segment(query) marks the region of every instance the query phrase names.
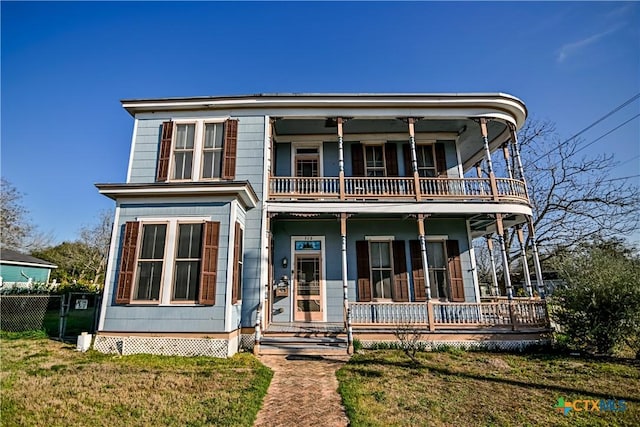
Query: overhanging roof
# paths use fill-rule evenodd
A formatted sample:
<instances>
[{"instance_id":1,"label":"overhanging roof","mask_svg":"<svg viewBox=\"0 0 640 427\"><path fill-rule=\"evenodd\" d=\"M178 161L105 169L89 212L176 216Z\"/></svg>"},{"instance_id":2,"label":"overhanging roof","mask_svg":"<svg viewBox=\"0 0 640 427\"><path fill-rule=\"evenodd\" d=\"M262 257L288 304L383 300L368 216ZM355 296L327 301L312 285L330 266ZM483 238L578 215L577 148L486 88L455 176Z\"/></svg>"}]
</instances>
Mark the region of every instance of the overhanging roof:
<instances>
[{"instance_id":1,"label":"overhanging roof","mask_svg":"<svg viewBox=\"0 0 640 427\"><path fill-rule=\"evenodd\" d=\"M52 269L57 268L57 265L41 259L9 249L0 249L0 263L8 265L15 265L47 268Z\"/></svg>"},{"instance_id":2,"label":"overhanging roof","mask_svg":"<svg viewBox=\"0 0 640 427\"><path fill-rule=\"evenodd\" d=\"M413 110L419 116L429 109L472 109L476 111L498 112L513 120L518 128L522 125L527 115L526 105L519 99L506 93L336 93L264 93L251 95L140 99L125 99L121 101L124 108L132 115L146 112L217 109L265 109L265 114L270 114L268 109L297 108L328 108L332 109L357 108L402 108L407 110L406 114L411 115Z\"/></svg>"}]
</instances>

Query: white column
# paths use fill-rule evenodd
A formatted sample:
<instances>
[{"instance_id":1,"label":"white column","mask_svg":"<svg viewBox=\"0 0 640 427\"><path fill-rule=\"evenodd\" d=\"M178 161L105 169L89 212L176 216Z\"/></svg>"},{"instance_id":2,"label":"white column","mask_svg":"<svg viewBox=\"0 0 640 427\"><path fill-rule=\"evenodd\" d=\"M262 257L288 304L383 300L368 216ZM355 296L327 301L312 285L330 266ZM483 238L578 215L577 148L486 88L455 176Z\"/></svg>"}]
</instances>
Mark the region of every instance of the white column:
<instances>
[{"instance_id":1,"label":"white column","mask_svg":"<svg viewBox=\"0 0 640 427\"><path fill-rule=\"evenodd\" d=\"M426 241L424 221L424 214L419 214L418 217L419 239L423 266L424 277L424 281L426 300L429 301L432 299L430 283L430 278L428 268L428 255L426 245Z\"/></svg>"},{"instance_id":2,"label":"white column","mask_svg":"<svg viewBox=\"0 0 640 427\"><path fill-rule=\"evenodd\" d=\"M521 255L523 272L527 293L532 299L533 293L528 264L525 245L524 240L523 230L521 224L517 228L517 233L520 246Z\"/></svg>"},{"instance_id":3,"label":"white column","mask_svg":"<svg viewBox=\"0 0 640 427\"><path fill-rule=\"evenodd\" d=\"M491 236L486 237L488 250L490 259L492 279L494 292L494 296L500 296L500 292L498 284L498 280L496 271L496 267L493 250L493 241Z\"/></svg>"},{"instance_id":4,"label":"white column","mask_svg":"<svg viewBox=\"0 0 640 427\"><path fill-rule=\"evenodd\" d=\"M347 331L347 339L348 353L353 354L353 335L351 317L351 313L349 305L348 294L347 265L347 246L346 223L346 214L342 213L340 218L341 222L341 246L342 274L343 296L344 313L345 319L345 324Z\"/></svg>"},{"instance_id":5,"label":"white column","mask_svg":"<svg viewBox=\"0 0 640 427\"><path fill-rule=\"evenodd\" d=\"M531 217L528 217L528 230L532 245L533 258L534 266L536 273L536 285L537 291L541 298L545 299L545 291L541 267L538 250L536 242L533 220Z\"/></svg>"},{"instance_id":6,"label":"white column","mask_svg":"<svg viewBox=\"0 0 640 427\"><path fill-rule=\"evenodd\" d=\"M501 249L503 269L504 279L508 299L511 300L513 297L513 293L512 286L510 278L510 273L508 256L502 219L502 214L496 214L496 221L498 232L498 238L500 245Z\"/></svg>"}]
</instances>

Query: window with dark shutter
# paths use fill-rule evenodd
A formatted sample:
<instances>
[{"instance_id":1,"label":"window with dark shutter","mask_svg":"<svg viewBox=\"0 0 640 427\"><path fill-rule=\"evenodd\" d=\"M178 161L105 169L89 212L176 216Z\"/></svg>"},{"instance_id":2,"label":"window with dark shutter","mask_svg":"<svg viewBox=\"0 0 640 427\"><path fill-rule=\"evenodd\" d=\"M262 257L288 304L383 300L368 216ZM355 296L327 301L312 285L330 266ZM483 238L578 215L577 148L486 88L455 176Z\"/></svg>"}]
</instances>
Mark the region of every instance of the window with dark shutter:
<instances>
[{"instance_id":1,"label":"window with dark shutter","mask_svg":"<svg viewBox=\"0 0 640 427\"><path fill-rule=\"evenodd\" d=\"M357 300L363 302L371 301L371 287L369 263L369 246L368 241L357 241L356 244L357 272L357 285L358 291Z\"/></svg>"},{"instance_id":2,"label":"window with dark shutter","mask_svg":"<svg viewBox=\"0 0 640 427\"><path fill-rule=\"evenodd\" d=\"M405 246L404 241L398 240L394 240L392 244L393 250L393 279L392 300L398 302L409 302L408 285L408 274L406 264Z\"/></svg>"},{"instance_id":3,"label":"window with dark shutter","mask_svg":"<svg viewBox=\"0 0 640 427\"><path fill-rule=\"evenodd\" d=\"M399 176L398 167L397 157L396 144L394 143L385 143L384 146L385 153L386 171L386 176L395 177Z\"/></svg>"},{"instance_id":4,"label":"window with dark shutter","mask_svg":"<svg viewBox=\"0 0 640 427\"><path fill-rule=\"evenodd\" d=\"M365 176L365 169L364 158L363 145L360 143L353 143L351 146L352 174L354 177L358 177Z\"/></svg>"},{"instance_id":5,"label":"window with dark shutter","mask_svg":"<svg viewBox=\"0 0 640 427\"><path fill-rule=\"evenodd\" d=\"M161 138L158 157L156 181L160 182L164 182L168 179L171 150L173 130L173 121L167 121L162 124Z\"/></svg>"},{"instance_id":6,"label":"window with dark shutter","mask_svg":"<svg viewBox=\"0 0 640 427\"><path fill-rule=\"evenodd\" d=\"M411 149L409 144L403 144L402 147L405 172L405 176L413 176L412 164L411 155Z\"/></svg>"},{"instance_id":7,"label":"window with dark shutter","mask_svg":"<svg viewBox=\"0 0 640 427\"><path fill-rule=\"evenodd\" d=\"M243 256L243 231L239 222L235 222L235 232L234 251L233 266L232 299L232 304L235 304L242 299L242 278Z\"/></svg>"},{"instance_id":8,"label":"window with dark shutter","mask_svg":"<svg viewBox=\"0 0 640 427\"><path fill-rule=\"evenodd\" d=\"M456 302L465 302L463 281L461 264L459 246L457 240L447 240L446 243L448 266L451 290L451 301Z\"/></svg>"},{"instance_id":9,"label":"window with dark shutter","mask_svg":"<svg viewBox=\"0 0 640 427\"><path fill-rule=\"evenodd\" d=\"M224 148L223 171L221 178L231 180L235 179L236 169L237 144L238 124L238 119L230 119L225 122L224 141Z\"/></svg>"},{"instance_id":10,"label":"window with dark shutter","mask_svg":"<svg viewBox=\"0 0 640 427\"><path fill-rule=\"evenodd\" d=\"M116 295L116 304L127 304L131 301L131 297L133 288L137 251L138 234L140 225L139 222L127 222L125 225L122 246L122 251Z\"/></svg>"},{"instance_id":11,"label":"window with dark shutter","mask_svg":"<svg viewBox=\"0 0 640 427\"><path fill-rule=\"evenodd\" d=\"M445 147L443 143L435 143L435 151L436 163L437 175L447 177L447 165L446 160Z\"/></svg>"},{"instance_id":12,"label":"window with dark shutter","mask_svg":"<svg viewBox=\"0 0 640 427\"><path fill-rule=\"evenodd\" d=\"M409 242L410 250L410 254L412 270L412 276L415 301L426 301L426 295L424 270L420 242L417 240L412 240Z\"/></svg>"},{"instance_id":13,"label":"window with dark shutter","mask_svg":"<svg viewBox=\"0 0 640 427\"><path fill-rule=\"evenodd\" d=\"M215 301L217 272L220 222L207 221L204 226L202 253L202 260L199 295L198 302L204 305L214 305Z\"/></svg>"}]
</instances>

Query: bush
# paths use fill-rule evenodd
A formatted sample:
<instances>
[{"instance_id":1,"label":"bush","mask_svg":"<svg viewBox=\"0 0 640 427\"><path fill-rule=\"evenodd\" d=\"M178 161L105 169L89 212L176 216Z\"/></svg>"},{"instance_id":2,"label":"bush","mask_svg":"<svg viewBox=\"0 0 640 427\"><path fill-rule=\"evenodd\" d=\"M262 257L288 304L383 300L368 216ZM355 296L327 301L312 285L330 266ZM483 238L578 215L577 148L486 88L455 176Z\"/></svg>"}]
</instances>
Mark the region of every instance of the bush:
<instances>
[{"instance_id":1,"label":"bush","mask_svg":"<svg viewBox=\"0 0 640 427\"><path fill-rule=\"evenodd\" d=\"M564 336L563 341L571 348L598 354L612 354L629 349L640 357L640 259L633 249L617 240L583 244L571 251L556 255L553 262L555 267L565 284L557 289L549 303L557 305L553 309L555 320Z\"/></svg>"}]
</instances>

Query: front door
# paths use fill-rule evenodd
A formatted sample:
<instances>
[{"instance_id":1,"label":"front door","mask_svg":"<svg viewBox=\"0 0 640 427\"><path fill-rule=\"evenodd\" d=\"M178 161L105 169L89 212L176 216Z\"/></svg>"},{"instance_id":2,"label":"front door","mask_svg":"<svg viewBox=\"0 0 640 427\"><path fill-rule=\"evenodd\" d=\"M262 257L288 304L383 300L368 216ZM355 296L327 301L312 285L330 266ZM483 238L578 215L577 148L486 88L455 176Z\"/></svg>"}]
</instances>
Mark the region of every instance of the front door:
<instances>
[{"instance_id":1,"label":"front door","mask_svg":"<svg viewBox=\"0 0 640 427\"><path fill-rule=\"evenodd\" d=\"M323 304L323 295L321 271L321 254L295 254L294 287L294 321L322 321L324 313Z\"/></svg>"}]
</instances>

